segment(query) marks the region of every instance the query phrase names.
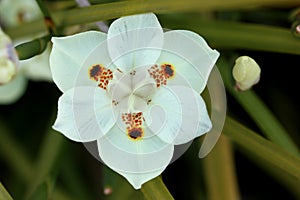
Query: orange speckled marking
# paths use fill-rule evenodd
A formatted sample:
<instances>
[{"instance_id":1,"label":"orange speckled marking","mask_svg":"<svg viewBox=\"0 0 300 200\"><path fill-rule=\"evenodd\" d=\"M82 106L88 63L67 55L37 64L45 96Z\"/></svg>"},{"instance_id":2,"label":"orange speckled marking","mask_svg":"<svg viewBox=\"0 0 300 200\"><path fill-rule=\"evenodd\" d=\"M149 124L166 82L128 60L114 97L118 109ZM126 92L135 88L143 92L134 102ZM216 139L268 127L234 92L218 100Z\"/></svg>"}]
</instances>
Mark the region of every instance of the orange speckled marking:
<instances>
[{"instance_id":1,"label":"orange speckled marking","mask_svg":"<svg viewBox=\"0 0 300 200\"><path fill-rule=\"evenodd\" d=\"M103 89L106 90L108 85L109 81L113 79L113 73L110 69L106 69L106 68L99 64L92 66L89 70L89 77L93 80L99 82L98 86Z\"/></svg>"},{"instance_id":2,"label":"orange speckled marking","mask_svg":"<svg viewBox=\"0 0 300 200\"><path fill-rule=\"evenodd\" d=\"M125 124L127 128L126 127L127 132L127 136L128 135L130 139L137 140L142 138L144 134L143 128L142 127L142 123L143 119L142 112L138 112L140 113L126 113L122 114L122 120Z\"/></svg>"},{"instance_id":3,"label":"orange speckled marking","mask_svg":"<svg viewBox=\"0 0 300 200\"><path fill-rule=\"evenodd\" d=\"M173 65L169 64L163 64L159 66L158 65L154 65L149 68L148 71L151 77L156 81L157 87L160 87L162 85L166 85L167 83L167 79L173 78L175 74L175 70Z\"/></svg>"}]
</instances>

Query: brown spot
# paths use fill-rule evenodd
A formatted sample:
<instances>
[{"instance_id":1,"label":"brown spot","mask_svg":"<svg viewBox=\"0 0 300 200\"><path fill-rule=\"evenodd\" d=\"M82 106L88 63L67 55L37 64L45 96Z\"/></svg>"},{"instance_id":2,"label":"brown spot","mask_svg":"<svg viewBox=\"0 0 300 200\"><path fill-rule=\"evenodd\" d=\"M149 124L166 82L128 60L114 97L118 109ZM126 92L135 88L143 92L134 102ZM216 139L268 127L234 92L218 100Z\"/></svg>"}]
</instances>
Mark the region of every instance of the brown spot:
<instances>
[{"instance_id":1,"label":"brown spot","mask_svg":"<svg viewBox=\"0 0 300 200\"><path fill-rule=\"evenodd\" d=\"M136 140L142 138L143 134L143 131L141 127L137 127L139 128L134 128L126 130L128 131L128 135L131 139Z\"/></svg>"},{"instance_id":2,"label":"brown spot","mask_svg":"<svg viewBox=\"0 0 300 200\"><path fill-rule=\"evenodd\" d=\"M100 76L103 70L105 68L100 65L95 65L91 67L89 71L89 74L90 78L96 80L94 81L98 81Z\"/></svg>"},{"instance_id":3,"label":"brown spot","mask_svg":"<svg viewBox=\"0 0 300 200\"><path fill-rule=\"evenodd\" d=\"M163 71L166 78L168 79L173 77L175 73L174 74L175 70L174 72L174 67L172 65L168 64L165 64L161 65L161 67Z\"/></svg>"}]
</instances>

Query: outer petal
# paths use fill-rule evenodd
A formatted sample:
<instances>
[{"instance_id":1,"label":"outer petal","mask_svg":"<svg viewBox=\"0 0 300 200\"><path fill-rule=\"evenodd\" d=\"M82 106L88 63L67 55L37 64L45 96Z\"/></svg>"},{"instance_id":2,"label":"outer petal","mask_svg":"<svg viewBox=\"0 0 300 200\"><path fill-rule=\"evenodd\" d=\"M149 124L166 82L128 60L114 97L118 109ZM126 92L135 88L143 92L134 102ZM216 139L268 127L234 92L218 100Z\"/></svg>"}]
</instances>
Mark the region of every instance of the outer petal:
<instances>
[{"instance_id":1,"label":"outer petal","mask_svg":"<svg viewBox=\"0 0 300 200\"><path fill-rule=\"evenodd\" d=\"M217 51L210 48L202 37L195 33L190 31L180 30L176 30L164 33L164 43L163 50L157 64L170 64L174 66L175 70L175 74L174 79L168 80L168 84L175 85L185 83L181 80L183 79L188 82L188 84L198 92L201 93L205 87L211 70L213 67L219 55Z\"/></svg>"},{"instance_id":2,"label":"outer petal","mask_svg":"<svg viewBox=\"0 0 300 200\"><path fill-rule=\"evenodd\" d=\"M81 69L81 66L84 62L89 54L100 44L106 39L106 34L100 32L92 31L81 33L74 35L65 37L57 38L52 38L53 46L52 51L50 55L50 67L54 81L58 87L63 92L73 87L74 87L78 74ZM100 53L98 57L103 57Z\"/></svg>"},{"instance_id":3,"label":"outer petal","mask_svg":"<svg viewBox=\"0 0 300 200\"><path fill-rule=\"evenodd\" d=\"M117 172L126 178L135 189L140 189L143 183L147 182L152 179L160 175L165 169L165 167L164 167L160 169L152 172L144 173L136 174L138 173L127 173L115 170L117 171Z\"/></svg>"},{"instance_id":4,"label":"outer petal","mask_svg":"<svg viewBox=\"0 0 300 200\"><path fill-rule=\"evenodd\" d=\"M104 163L117 172L124 176L136 189L141 187L143 183L157 176L165 169L172 159L174 148L172 144L168 144L164 142L158 137L153 134L149 129L145 129L145 134L143 138L138 140L134 140L129 138L126 134L123 126L119 122L110 132L103 137L98 140L98 146L99 154Z\"/></svg>"},{"instance_id":5,"label":"outer petal","mask_svg":"<svg viewBox=\"0 0 300 200\"><path fill-rule=\"evenodd\" d=\"M116 119L113 112L110 99L107 95L106 92L96 87L78 87L69 90L64 93L59 99L58 106L58 115L54 125L53 126L54 129L62 133L67 137L72 140L80 142L89 142L98 139L108 132L112 128L115 123Z\"/></svg>"},{"instance_id":6,"label":"outer petal","mask_svg":"<svg viewBox=\"0 0 300 200\"><path fill-rule=\"evenodd\" d=\"M159 22L154 14L149 13L147 14L142 14L123 17L116 20L112 23L108 31L108 47L110 55L113 61L117 67L123 71L127 72L135 68L143 66L150 65L154 64L160 54L160 50L163 44L163 31L161 27Z\"/></svg>"},{"instance_id":7,"label":"outer petal","mask_svg":"<svg viewBox=\"0 0 300 200\"><path fill-rule=\"evenodd\" d=\"M211 127L211 123L207 113L206 107L204 102L200 95L193 90L187 87L181 86L171 86L167 88L162 87L157 93L152 100L153 106L151 109L150 114L146 118L146 122L148 122L149 128L154 132L164 141L169 143L173 143L176 145L184 144L205 133L209 131Z\"/></svg>"},{"instance_id":8,"label":"outer petal","mask_svg":"<svg viewBox=\"0 0 300 200\"><path fill-rule=\"evenodd\" d=\"M25 92L27 84L27 81L22 73L17 73L16 77L10 82L4 85L0 85L0 104L11 104L18 100L23 94Z\"/></svg>"}]
</instances>

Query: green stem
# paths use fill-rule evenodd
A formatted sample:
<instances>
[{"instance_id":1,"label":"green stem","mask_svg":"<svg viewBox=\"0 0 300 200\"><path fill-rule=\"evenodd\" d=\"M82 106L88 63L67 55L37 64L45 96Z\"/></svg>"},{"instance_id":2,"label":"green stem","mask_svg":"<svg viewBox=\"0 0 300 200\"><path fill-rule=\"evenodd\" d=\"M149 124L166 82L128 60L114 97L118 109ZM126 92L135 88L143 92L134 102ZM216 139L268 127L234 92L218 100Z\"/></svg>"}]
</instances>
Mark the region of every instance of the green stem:
<instances>
[{"instance_id":1,"label":"green stem","mask_svg":"<svg viewBox=\"0 0 300 200\"><path fill-rule=\"evenodd\" d=\"M67 11L61 12L57 12L53 17L54 21L58 26L71 25L86 23L86 19L89 19L89 22L94 22L109 19L116 18L122 16L135 14L148 12L165 13L179 12L190 11L211 11L221 9L248 8L252 6L272 5L279 4L286 4L295 5L296 3L291 0L263 0L265 1L257 0L227 0L229 1L216 0L212 1L208 0L203 0L200 2L197 0L188 0L184 1L180 0L150 0L152 1L144 0L132 0L128 1L122 1L104 4L100 4L86 8L80 9L75 9Z\"/></svg>"},{"instance_id":2,"label":"green stem","mask_svg":"<svg viewBox=\"0 0 300 200\"><path fill-rule=\"evenodd\" d=\"M240 92L235 90L233 81L231 78L231 69L226 61L222 57L218 63L219 69L222 75L226 88L230 93L243 107L252 118L264 134L271 140L291 153L298 156L300 155L297 145L294 143L289 134L284 128L278 120L277 120L269 109L260 98L256 95L254 91L250 90L244 92Z\"/></svg>"},{"instance_id":3,"label":"green stem","mask_svg":"<svg viewBox=\"0 0 300 200\"><path fill-rule=\"evenodd\" d=\"M145 199L149 200L158 199L168 200L172 200L174 199L164 184L160 176L155 178L149 181L142 186L141 190L144 195Z\"/></svg>"},{"instance_id":4,"label":"green stem","mask_svg":"<svg viewBox=\"0 0 300 200\"><path fill-rule=\"evenodd\" d=\"M211 45L220 48L238 48L278 52L283 53L300 54L300 42L292 36L289 29L262 25L256 25L219 21L204 21L198 16L193 16L199 18L196 20L186 20L179 18L174 21L170 24L164 22L164 26L170 28L182 28L194 30L204 36ZM206 1L190 0L186 1L176 0L171 1L169 0L162 1L158 0L147 1L143 0L130 0L104 4L100 4L88 7L59 11L51 13L56 26L65 27L72 25L87 23L111 19L126 15L148 12L167 13L178 11L191 11L195 10L200 11L216 10L222 8L232 8L249 7L249 5L268 5L283 2L287 4L294 1L267 1L249 0L240 1L236 0L226 1ZM37 21L25 24L5 31L13 38L22 37L29 34L45 31L45 26L42 19Z\"/></svg>"},{"instance_id":5,"label":"green stem","mask_svg":"<svg viewBox=\"0 0 300 200\"><path fill-rule=\"evenodd\" d=\"M11 196L4 187L0 181L0 200L13 200L13 198Z\"/></svg>"},{"instance_id":6,"label":"green stem","mask_svg":"<svg viewBox=\"0 0 300 200\"><path fill-rule=\"evenodd\" d=\"M208 155L208 156L203 159L205 178L207 186L208 192L208 199L213 200L236 200L240 199L239 191L238 187L237 178L235 172L233 153L233 150L231 146L231 142L223 135L221 135L218 142L212 151Z\"/></svg>"},{"instance_id":7,"label":"green stem","mask_svg":"<svg viewBox=\"0 0 300 200\"><path fill-rule=\"evenodd\" d=\"M300 43L299 39L295 38L292 33L290 29L272 26L255 24L248 23L232 22L217 20L205 20L201 19L199 15L195 15L187 18L176 18L170 21L166 19L163 23L165 27L177 29L188 29L194 31L198 33L206 39L210 45L220 49L222 48L229 49L242 49L264 51L268 51L272 52L294 54L300 55ZM192 17L200 19L194 20L190 20Z\"/></svg>"},{"instance_id":8,"label":"green stem","mask_svg":"<svg viewBox=\"0 0 300 200\"><path fill-rule=\"evenodd\" d=\"M300 184L300 158L291 154L283 149L283 148L260 136L251 130L245 127L236 121L229 117L227 117L223 131L224 134L250 154L279 169L283 172L299 182Z\"/></svg>"},{"instance_id":9,"label":"green stem","mask_svg":"<svg viewBox=\"0 0 300 200\"><path fill-rule=\"evenodd\" d=\"M282 184L287 190L291 191L296 198L300 200L300 193L299 189L300 179L300 158L296 156L292 155L277 145L267 140L260 136L256 133L242 125L236 121L229 117L227 117L223 132L227 136L236 144L243 150L246 155L261 167L268 173L278 180L278 183Z\"/></svg>"},{"instance_id":10,"label":"green stem","mask_svg":"<svg viewBox=\"0 0 300 200\"><path fill-rule=\"evenodd\" d=\"M49 11L47 6L43 0L36 0L39 7L44 16L44 21L47 28L50 34L51 35L55 35L53 34L57 33L57 31L54 23L52 19L51 13Z\"/></svg>"}]
</instances>

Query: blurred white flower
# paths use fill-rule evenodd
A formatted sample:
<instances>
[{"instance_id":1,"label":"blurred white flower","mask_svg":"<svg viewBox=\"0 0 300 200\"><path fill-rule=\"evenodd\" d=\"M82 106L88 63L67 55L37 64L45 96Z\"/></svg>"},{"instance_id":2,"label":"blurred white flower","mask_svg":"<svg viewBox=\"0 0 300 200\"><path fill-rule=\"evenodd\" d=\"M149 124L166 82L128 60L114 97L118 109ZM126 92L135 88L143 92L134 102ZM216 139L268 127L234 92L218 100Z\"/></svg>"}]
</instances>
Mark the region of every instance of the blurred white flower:
<instances>
[{"instance_id":1,"label":"blurred white flower","mask_svg":"<svg viewBox=\"0 0 300 200\"><path fill-rule=\"evenodd\" d=\"M16 74L17 73L18 63L18 58L17 53L14 48L11 40L2 30L0 26L0 86L4 84L6 84L11 81Z\"/></svg>"},{"instance_id":2,"label":"blurred white flower","mask_svg":"<svg viewBox=\"0 0 300 200\"><path fill-rule=\"evenodd\" d=\"M260 77L261 70L259 66L255 61L255 60L247 56L242 56L238 58L237 58L234 65L232 73L234 78L236 82L236 88L239 90L244 91L249 89L259 81Z\"/></svg>"},{"instance_id":3,"label":"blurred white flower","mask_svg":"<svg viewBox=\"0 0 300 200\"><path fill-rule=\"evenodd\" d=\"M27 80L42 81L52 81L52 79L49 64L49 56L51 48L50 43L47 48L43 53L32 58L26 60L18 61L14 47L15 46L24 42L27 42L33 39L33 38L23 38L12 41L9 46L5 46L8 50L10 60L4 60L0 58L0 65L3 65L0 69L0 83L4 81L8 83L0 85L0 104L9 104L13 103L19 99L24 93L26 89L27 84ZM0 22L7 27L12 27L17 26L25 22L31 21L38 18L43 16L35 0L2 0L0 3ZM0 57L4 57L5 51L0 50ZM13 68L12 65L18 63L18 68ZM4 49L3 48L0 43L0 49ZM0 41L1 44L1 38ZM7 38L6 41L7 44Z\"/></svg>"},{"instance_id":4,"label":"blurred white flower","mask_svg":"<svg viewBox=\"0 0 300 200\"><path fill-rule=\"evenodd\" d=\"M43 16L35 0L0 0L0 23L3 23L4 26L11 27L19 25L24 22L28 22L36 19Z\"/></svg>"}]
</instances>

